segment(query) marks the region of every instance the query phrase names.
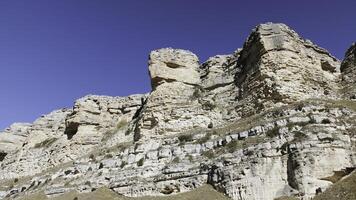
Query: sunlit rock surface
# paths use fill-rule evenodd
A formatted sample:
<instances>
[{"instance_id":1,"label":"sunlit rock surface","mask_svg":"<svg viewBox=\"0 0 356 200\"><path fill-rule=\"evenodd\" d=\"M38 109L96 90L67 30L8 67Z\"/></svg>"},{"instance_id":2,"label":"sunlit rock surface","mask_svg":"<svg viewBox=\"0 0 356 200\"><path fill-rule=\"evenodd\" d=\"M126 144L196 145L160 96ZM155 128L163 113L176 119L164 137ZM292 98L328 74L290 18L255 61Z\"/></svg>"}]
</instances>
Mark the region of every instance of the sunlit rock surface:
<instances>
[{"instance_id":1,"label":"sunlit rock surface","mask_svg":"<svg viewBox=\"0 0 356 200\"><path fill-rule=\"evenodd\" d=\"M216 55L201 63L196 55L186 50L166 48L150 52L148 66L152 89L149 94L115 97L88 95L76 101L73 108L57 110L41 117L31 124L15 123L0 134L0 198L17 199L39 194L52 198L73 191L87 193L103 187L118 194L131 197L172 195L193 190L208 184L229 198L237 200L272 200L279 197L289 196L301 199L309 199L322 192L354 170L356 165L356 150L355 51L355 44L351 45L342 63L325 50L302 38L295 31L283 24L266 23L255 27L243 47L228 55Z\"/></svg>"}]
</instances>

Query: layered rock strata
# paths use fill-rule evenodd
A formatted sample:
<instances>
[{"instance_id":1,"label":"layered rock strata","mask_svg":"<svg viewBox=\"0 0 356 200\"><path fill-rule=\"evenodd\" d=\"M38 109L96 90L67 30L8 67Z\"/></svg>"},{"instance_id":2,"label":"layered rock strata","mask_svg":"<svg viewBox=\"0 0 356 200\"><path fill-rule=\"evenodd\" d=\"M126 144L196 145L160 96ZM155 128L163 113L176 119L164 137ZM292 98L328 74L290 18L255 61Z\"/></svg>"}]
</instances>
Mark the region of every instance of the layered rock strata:
<instances>
[{"instance_id":1,"label":"layered rock strata","mask_svg":"<svg viewBox=\"0 0 356 200\"><path fill-rule=\"evenodd\" d=\"M149 57L149 68L152 90L149 94L115 97L90 95L77 100L73 108L58 110L43 116L31 124L14 124L0 134L0 197L14 199L40 193L52 198L73 190L80 192L91 192L104 186L119 194L132 197L147 196L165 196L193 190L208 183L218 191L235 200L272 200L279 197L290 196L301 199L310 199L352 172L356 166L356 140L355 63L355 44L347 51L344 61L340 62L325 50L302 38L285 24L260 24L254 29L242 48L228 55L217 55L200 64L198 57L190 51L168 48L152 51Z\"/></svg>"}]
</instances>

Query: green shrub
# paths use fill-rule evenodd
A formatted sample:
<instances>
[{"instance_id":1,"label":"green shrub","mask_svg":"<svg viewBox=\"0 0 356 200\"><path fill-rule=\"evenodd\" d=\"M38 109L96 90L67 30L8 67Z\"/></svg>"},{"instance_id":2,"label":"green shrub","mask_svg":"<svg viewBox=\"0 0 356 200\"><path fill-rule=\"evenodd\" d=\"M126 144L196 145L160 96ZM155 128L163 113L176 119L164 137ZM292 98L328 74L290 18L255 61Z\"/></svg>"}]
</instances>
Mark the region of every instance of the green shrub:
<instances>
[{"instance_id":1,"label":"green shrub","mask_svg":"<svg viewBox=\"0 0 356 200\"><path fill-rule=\"evenodd\" d=\"M121 120L117 123L116 128L118 130L125 128L128 124L128 123L126 119L123 119Z\"/></svg>"},{"instance_id":2,"label":"green shrub","mask_svg":"<svg viewBox=\"0 0 356 200\"><path fill-rule=\"evenodd\" d=\"M166 195L170 194L174 192L174 189L168 186L165 186L165 188L161 190L161 193Z\"/></svg>"},{"instance_id":3,"label":"green shrub","mask_svg":"<svg viewBox=\"0 0 356 200\"><path fill-rule=\"evenodd\" d=\"M208 101L209 102L205 102L202 106L204 110L212 110L216 108L216 105Z\"/></svg>"},{"instance_id":4,"label":"green shrub","mask_svg":"<svg viewBox=\"0 0 356 200\"><path fill-rule=\"evenodd\" d=\"M127 162L123 161L122 162L120 166L120 168L122 168L127 165Z\"/></svg>"},{"instance_id":5,"label":"green shrub","mask_svg":"<svg viewBox=\"0 0 356 200\"><path fill-rule=\"evenodd\" d=\"M66 181L68 182L65 182L64 186L67 187L71 186L70 185L70 181Z\"/></svg>"},{"instance_id":6,"label":"green shrub","mask_svg":"<svg viewBox=\"0 0 356 200\"><path fill-rule=\"evenodd\" d=\"M247 151L246 152L247 157L248 156L251 156L255 153L253 151L249 150Z\"/></svg>"},{"instance_id":7,"label":"green shrub","mask_svg":"<svg viewBox=\"0 0 356 200\"><path fill-rule=\"evenodd\" d=\"M109 153L107 154L105 154L105 158L113 158L113 155Z\"/></svg>"},{"instance_id":8,"label":"green shrub","mask_svg":"<svg viewBox=\"0 0 356 200\"><path fill-rule=\"evenodd\" d=\"M299 122L293 123L289 123L285 126L287 127L290 132L294 126L299 126L303 127L309 124L310 122L311 121L307 122Z\"/></svg>"},{"instance_id":9,"label":"green shrub","mask_svg":"<svg viewBox=\"0 0 356 200\"><path fill-rule=\"evenodd\" d=\"M95 157L94 154L90 154L89 159L92 159L90 160L95 161Z\"/></svg>"},{"instance_id":10,"label":"green shrub","mask_svg":"<svg viewBox=\"0 0 356 200\"><path fill-rule=\"evenodd\" d=\"M125 119L123 119L119 121L114 129L109 130L105 132L103 136L101 141L104 142L108 141L111 138L120 130L122 130L126 128L128 124L128 121ZM126 135L126 132L125 133Z\"/></svg>"},{"instance_id":11,"label":"green shrub","mask_svg":"<svg viewBox=\"0 0 356 200\"><path fill-rule=\"evenodd\" d=\"M226 145L227 151L230 153L232 153L237 150L240 146L238 142L239 141L233 140L235 141L232 141Z\"/></svg>"},{"instance_id":12,"label":"green shrub","mask_svg":"<svg viewBox=\"0 0 356 200\"><path fill-rule=\"evenodd\" d=\"M279 129L276 125L275 127L271 129L266 132L266 135L271 138L275 137L279 135Z\"/></svg>"},{"instance_id":13,"label":"green shrub","mask_svg":"<svg viewBox=\"0 0 356 200\"><path fill-rule=\"evenodd\" d=\"M144 162L144 158L142 158L137 162L137 166L143 166Z\"/></svg>"},{"instance_id":14,"label":"green shrub","mask_svg":"<svg viewBox=\"0 0 356 200\"><path fill-rule=\"evenodd\" d=\"M295 125L294 123L289 123L285 126L287 127L290 132Z\"/></svg>"},{"instance_id":15,"label":"green shrub","mask_svg":"<svg viewBox=\"0 0 356 200\"><path fill-rule=\"evenodd\" d=\"M283 197L279 197L273 200L300 200L298 198L290 196L281 196Z\"/></svg>"},{"instance_id":16,"label":"green shrub","mask_svg":"<svg viewBox=\"0 0 356 200\"><path fill-rule=\"evenodd\" d=\"M101 140L102 142L106 142L107 141L114 136L117 131L118 130L109 130L105 132Z\"/></svg>"},{"instance_id":17,"label":"green shrub","mask_svg":"<svg viewBox=\"0 0 356 200\"><path fill-rule=\"evenodd\" d=\"M39 143L35 144L34 148L35 146L35 148L48 147L55 142L58 138L49 138Z\"/></svg>"},{"instance_id":18,"label":"green shrub","mask_svg":"<svg viewBox=\"0 0 356 200\"><path fill-rule=\"evenodd\" d=\"M174 163L179 163L180 162L180 158L179 157L175 157L172 161Z\"/></svg>"},{"instance_id":19,"label":"green shrub","mask_svg":"<svg viewBox=\"0 0 356 200\"><path fill-rule=\"evenodd\" d=\"M184 134L186 135L182 135L178 136L178 139L182 145L183 144L186 142L191 142L193 139L193 135L189 134Z\"/></svg>"},{"instance_id":20,"label":"green shrub","mask_svg":"<svg viewBox=\"0 0 356 200\"><path fill-rule=\"evenodd\" d=\"M232 153L239 149L246 148L250 146L255 145L261 143L265 141L265 137L261 136L255 136L247 137L246 139L242 140L234 140L227 144L225 147L227 151L227 152Z\"/></svg>"},{"instance_id":21,"label":"green shrub","mask_svg":"<svg viewBox=\"0 0 356 200\"><path fill-rule=\"evenodd\" d=\"M201 96L201 88L200 88L196 86L194 89L194 91L190 99L193 100L199 99Z\"/></svg>"},{"instance_id":22,"label":"green shrub","mask_svg":"<svg viewBox=\"0 0 356 200\"><path fill-rule=\"evenodd\" d=\"M202 155L207 158L211 159L215 157L215 154L213 150L209 150L204 152L203 153Z\"/></svg>"},{"instance_id":23,"label":"green shrub","mask_svg":"<svg viewBox=\"0 0 356 200\"><path fill-rule=\"evenodd\" d=\"M310 119L309 124L315 124L316 122L315 118L313 117L311 113L309 113L308 116Z\"/></svg>"},{"instance_id":24,"label":"green shrub","mask_svg":"<svg viewBox=\"0 0 356 200\"><path fill-rule=\"evenodd\" d=\"M208 133L204 136L203 137L198 139L196 143L202 144L208 141L209 140L210 140L212 133L208 132L210 133Z\"/></svg>"},{"instance_id":25,"label":"green shrub","mask_svg":"<svg viewBox=\"0 0 356 200\"><path fill-rule=\"evenodd\" d=\"M294 132L294 140L293 138L292 142L299 142L304 141L308 136L304 133L299 131L295 131L297 132Z\"/></svg>"}]
</instances>

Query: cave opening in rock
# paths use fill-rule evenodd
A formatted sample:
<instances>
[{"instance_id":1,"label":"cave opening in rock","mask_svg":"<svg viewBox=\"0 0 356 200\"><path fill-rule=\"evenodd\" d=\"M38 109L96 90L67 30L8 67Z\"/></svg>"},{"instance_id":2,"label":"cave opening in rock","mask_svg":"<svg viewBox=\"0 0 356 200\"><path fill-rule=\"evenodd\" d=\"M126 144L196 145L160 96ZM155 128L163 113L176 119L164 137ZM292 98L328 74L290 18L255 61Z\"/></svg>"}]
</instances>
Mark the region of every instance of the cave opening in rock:
<instances>
[{"instance_id":1,"label":"cave opening in rock","mask_svg":"<svg viewBox=\"0 0 356 200\"><path fill-rule=\"evenodd\" d=\"M73 136L77 133L79 124L75 123L70 123L68 124L67 124L64 134L67 135L67 139L69 140L73 138Z\"/></svg>"},{"instance_id":2,"label":"cave opening in rock","mask_svg":"<svg viewBox=\"0 0 356 200\"><path fill-rule=\"evenodd\" d=\"M7 155L7 153L1 152L0 153L0 162L4 160Z\"/></svg>"}]
</instances>

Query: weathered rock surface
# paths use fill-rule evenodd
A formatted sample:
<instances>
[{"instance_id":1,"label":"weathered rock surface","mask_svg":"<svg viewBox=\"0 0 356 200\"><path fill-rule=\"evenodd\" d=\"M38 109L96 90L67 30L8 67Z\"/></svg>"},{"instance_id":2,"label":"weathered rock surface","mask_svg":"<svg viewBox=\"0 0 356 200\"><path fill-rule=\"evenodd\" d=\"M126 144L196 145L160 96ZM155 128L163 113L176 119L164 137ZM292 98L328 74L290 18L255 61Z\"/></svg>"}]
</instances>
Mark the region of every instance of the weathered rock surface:
<instances>
[{"instance_id":1,"label":"weathered rock surface","mask_svg":"<svg viewBox=\"0 0 356 200\"><path fill-rule=\"evenodd\" d=\"M150 53L149 62L149 71L151 78L151 84L153 90L159 85L165 82L180 82L192 85L196 85L200 83L200 79L198 70L199 66L199 61L197 56L189 51L183 50L179 50L170 48L166 48L153 51Z\"/></svg>"},{"instance_id":2,"label":"weathered rock surface","mask_svg":"<svg viewBox=\"0 0 356 200\"><path fill-rule=\"evenodd\" d=\"M135 129L135 139L156 137L158 138L163 136L172 135L180 132L187 131L198 128L207 128L212 123L221 118L218 113L207 111L199 101L201 94L201 83L198 59L196 55L186 50L176 50L169 48L154 51L150 54L149 69L151 77L152 91L147 99L143 108Z\"/></svg>"},{"instance_id":3,"label":"weathered rock surface","mask_svg":"<svg viewBox=\"0 0 356 200\"><path fill-rule=\"evenodd\" d=\"M356 100L356 86L355 88L356 80L356 43L354 43L348 50L345 55L345 59L343 61L341 65L342 79L344 86L343 90L345 93L346 98L353 99L351 100Z\"/></svg>"},{"instance_id":4,"label":"weathered rock surface","mask_svg":"<svg viewBox=\"0 0 356 200\"><path fill-rule=\"evenodd\" d=\"M338 81L340 69L340 62L326 51L307 40L302 39L299 35L284 24L275 24L269 23L258 26L245 43L240 55L238 62L240 71L237 75L237 84L240 89L239 100L245 100L242 104L251 104L251 107L245 106L246 112L250 112L255 110L273 106L276 103L287 103L298 100L302 100L310 98L337 98Z\"/></svg>"},{"instance_id":5,"label":"weathered rock surface","mask_svg":"<svg viewBox=\"0 0 356 200\"><path fill-rule=\"evenodd\" d=\"M55 111L38 119L32 124L14 124L6 131L0 141L7 149L1 150L8 154L2 162L0 172L0 178L5 179L16 178L24 176L30 176L52 167L65 163L70 162L86 154L94 148L105 143L109 147L115 145L119 142L123 142L132 141L132 136L128 136L125 132L125 128L141 105L144 95L135 95L123 98L119 97L96 96L90 95L77 100L73 109L66 109ZM8 144L10 140L14 141L9 148L4 144Z\"/></svg>"},{"instance_id":6,"label":"weathered rock surface","mask_svg":"<svg viewBox=\"0 0 356 200\"><path fill-rule=\"evenodd\" d=\"M21 123L17 123L13 124L3 132L1 132L0 137L0 152L3 154L12 153L21 148L27 137L27 130L30 125L31 124Z\"/></svg>"},{"instance_id":7,"label":"weathered rock surface","mask_svg":"<svg viewBox=\"0 0 356 200\"><path fill-rule=\"evenodd\" d=\"M303 39L286 25L269 23L257 26L253 31L242 48L228 55L213 56L200 65L198 57L189 51L169 48L161 49L151 52L149 62L152 90L149 94L124 97L114 97L89 95L76 101L73 109L62 109L43 116L31 124L14 124L0 134L0 198L15 199L40 192L49 197L59 196L72 190L83 193L106 187L119 194L132 197L147 196L164 196L193 190L207 183L230 198L237 200L271 200L284 196L293 196L300 199L310 199L354 170L356 166L356 103L351 96L355 94L355 44L348 50L342 64L325 50Z\"/></svg>"}]
</instances>

